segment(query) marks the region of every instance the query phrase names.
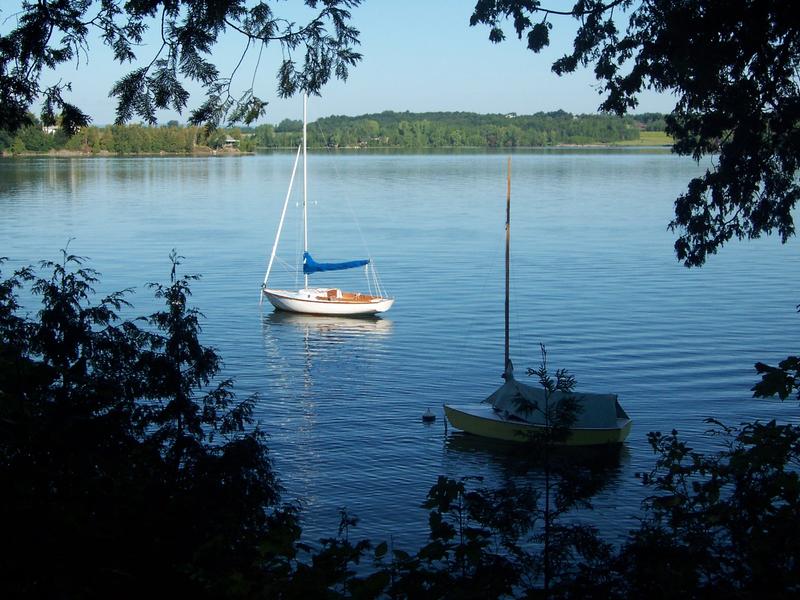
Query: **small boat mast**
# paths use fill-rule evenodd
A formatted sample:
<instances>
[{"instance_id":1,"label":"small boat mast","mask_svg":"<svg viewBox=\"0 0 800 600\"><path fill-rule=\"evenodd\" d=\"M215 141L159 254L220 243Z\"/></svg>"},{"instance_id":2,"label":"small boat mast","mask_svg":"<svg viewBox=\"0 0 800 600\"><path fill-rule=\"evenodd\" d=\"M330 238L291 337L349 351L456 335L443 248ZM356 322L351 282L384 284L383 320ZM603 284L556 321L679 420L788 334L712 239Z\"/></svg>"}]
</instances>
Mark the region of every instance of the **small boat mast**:
<instances>
[{"instance_id":1,"label":"small boat mast","mask_svg":"<svg viewBox=\"0 0 800 600\"><path fill-rule=\"evenodd\" d=\"M511 172L511 156L508 157L507 178L507 191L506 222L505 275L505 325L504 348L504 377L508 374L511 369L510 360L510 342L509 338L510 326L510 226Z\"/></svg>"}]
</instances>

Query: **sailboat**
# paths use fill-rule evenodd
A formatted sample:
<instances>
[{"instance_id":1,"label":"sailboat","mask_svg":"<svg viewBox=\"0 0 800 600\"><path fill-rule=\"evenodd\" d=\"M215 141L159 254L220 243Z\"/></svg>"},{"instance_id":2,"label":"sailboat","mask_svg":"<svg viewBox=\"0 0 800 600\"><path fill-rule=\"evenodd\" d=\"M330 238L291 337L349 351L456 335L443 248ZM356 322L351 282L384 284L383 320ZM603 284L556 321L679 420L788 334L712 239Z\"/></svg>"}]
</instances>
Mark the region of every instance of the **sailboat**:
<instances>
[{"instance_id":1,"label":"sailboat","mask_svg":"<svg viewBox=\"0 0 800 600\"><path fill-rule=\"evenodd\" d=\"M265 276L261 288L261 298L266 297L276 309L298 313L317 315L344 315L348 316L373 315L389 310L394 303L394 299L385 295L370 259L366 259L332 263L315 261L309 252L308 235L308 181L307 158L307 95L304 94L303 107L303 131L302 142L298 148L285 201ZM301 152L303 159L303 266L304 284L302 289L294 290L277 289L269 287L268 283L282 230ZM367 277L369 292L344 291L339 288L309 287L309 274L356 268L364 267Z\"/></svg>"},{"instance_id":2,"label":"sailboat","mask_svg":"<svg viewBox=\"0 0 800 600\"><path fill-rule=\"evenodd\" d=\"M506 382L482 402L470 404L444 404L444 411L447 419L454 428L469 434L508 441L528 441L533 434L541 433L548 425L546 418L546 407L553 407L568 395L558 391L548 397L544 389L523 384L515 379L509 350L510 232L511 162L509 157L508 164L506 214L505 296L505 368L502 376ZM632 421L619 403L617 394L581 393L569 393L578 403L578 414L563 445L572 446L586 446L622 443L630 433Z\"/></svg>"}]
</instances>

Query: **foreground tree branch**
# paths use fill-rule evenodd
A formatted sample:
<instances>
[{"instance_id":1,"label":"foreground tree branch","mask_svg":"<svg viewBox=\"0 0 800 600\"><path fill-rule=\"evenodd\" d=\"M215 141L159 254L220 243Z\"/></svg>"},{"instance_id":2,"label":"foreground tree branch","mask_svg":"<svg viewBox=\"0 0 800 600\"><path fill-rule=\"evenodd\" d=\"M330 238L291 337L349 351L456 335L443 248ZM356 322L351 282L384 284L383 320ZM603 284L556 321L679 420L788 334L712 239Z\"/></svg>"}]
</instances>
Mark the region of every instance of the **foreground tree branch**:
<instances>
[{"instance_id":1,"label":"foreground tree branch","mask_svg":"<svg viewBox=\"0 0 800 600\"><path fill-rule=\"evenodd\" d=\"M41 84L42 74L64 63L79 61L79 49L88 49L90 35L96 30L119 64L136 63L140 46L149 27L159 27L163 44L144 66L132 69L115 83L109 94L117 100L116 123L124 123L137 116L154 125L158 109L186 110L191 97L184 84L197 81L204 90L204 98L190 113L189 122L214 128L224 121L250 123L263 114L268 103L255 95L252 86L234 93L233 77L238 67L228 76L221 74L211 58L217 43L228 32L245 37L247 44L239 63L249 51L261 51L270 44L279 44L284 57L278 71L277 94L285 98L301 90L316 95L332 76L343 80L362 57L355 49L360 31L349 25L350 9L359 5L361 0L305 0L305 5L314 13L307 24L298 24L273 14L273 2L238 0L134 0L124 3L117 0L86 0L78 3L67 0L23 0L18 11L3 17L16 20L17 26L0 39L0 128L12 132L30 123L29 107L43 99L42 122L54 125L57 114L69 134L90 122L90 117L63 97L71 89L69 82L47 87ZM294 56L299 47L306 51Z\"/></svg>"},{"instance_id":2,"label":"foreground tree branch","mask_svg":"<svg viewBox=\"0 0 800 600\"><path fill-rule=\"evenodd\" d=\"M702 0L678 3L672 0L619 1L577 0L569 14L579 22L572 50L553 63L552 70L560 75L591 66L600 84L600 110L623 114L637 106L639 94L645 89L674 94L676 105L666 121L666 130L675 140L673 151L697 159L713 153L718 160L705 174L692 180L675 202L675 216L669 227L680 235L675 243L676 256L687 266L699 266L731 239L751 239L776 232L784 243L796 232L792 212L800 195L796 177L800 158L800 92L797 75L800 64L800 20L791 3L775 0ZM537 53L550 44L551 17L564 14L544 7L539 0L478 0L469 23L488 25L490 41L504 41L503 23L510 20L519 39L525 36L528 48ZM627 18L627 28L619 28Z\"/></svg>"}]
</instances>

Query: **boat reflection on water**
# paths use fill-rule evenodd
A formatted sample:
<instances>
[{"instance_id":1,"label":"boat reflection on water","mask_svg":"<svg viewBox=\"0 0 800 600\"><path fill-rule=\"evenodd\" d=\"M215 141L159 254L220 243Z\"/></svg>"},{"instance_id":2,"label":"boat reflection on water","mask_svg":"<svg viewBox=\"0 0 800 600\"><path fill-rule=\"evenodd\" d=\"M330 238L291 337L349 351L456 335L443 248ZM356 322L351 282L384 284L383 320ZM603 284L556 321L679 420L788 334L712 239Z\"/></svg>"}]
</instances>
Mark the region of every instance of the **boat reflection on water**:
<instances>
[{"instance_id":1,"label":"boat reflection on water","mask_svg":"<svg viewBox=\"0 0 800 600\"><path fill-rule=\"evenodd\" d=\"M537 450L525 444L482 437L451 430L445 438L445 461L459 465L457 470L472 474L484 474L488 484L505 481L507 477L520 478L535 486L541 483L544 476L544 465L541 457L534 454ZM564 478L572 482L576 494L587 501L618 486L623 468L630 460L629 450L625 445L610 444L605 446L581 447L551 447L549 458L552 470L564 473Z\"/></svg>"},{"instance_id":2,"label":"boat reflection on water","mask_svg":"<svg viewBox=\"0 0 800 600\"><path fill-rule=\"evenodd\" d=\"M479 454L505 461L511 459L530 460L532 448L524 443L507 441L469 434L456 430L450 430L445 440L445 449L468 454ZM617 467L630 454L625 444L609 444L589 447L573 446L554 446L549 450L553 456L568 458L578 463L587 463L596 462L600 464L606 464L611 468Z\"/></svg>"},{"instance_id":3,"label":"boat reflection on water","mask_svg":"<svg viewBox=\"0 0 800 600\"><path fill-rule=\"evenodd\" d=\"M350 489L339 489L342 480L337 473L332 477L326 466L333 460L348 474L343 481L353 481L358 470L354 465L360 460L363 447L368 445L372 429L366 425L364 416L372 403L381 403L383 388L379 366L391 348L392 322L383 318L361 317L316 316L276 311L264 312L261 316L263 353L258 384L259 401L254 413L270 436L270 451L278 472L285 474L285 498L301 501L311 517L304 516L304 531L323 538L329 531L329 514L338 515L334 507L345 505Z\"/></svg>"},{"instance_id":4,"label":"boat reflection on water","mask_svg":"<svg viewBox=\"0 0 800 600\"><path fill-rule=\"evenodd\" d=\"M375 316L361 316L357 317L349 316L312 315L282 311L273 311L264 317L263 321L266 326L292 326L307 334L334 334L346 337L355 337L363 335L382 335L391 334L393 321Z\"/></svg>"},{"instance_id":5,"label":"boat reflection on water","mask_svg":"<svg viewBox=\"0 0 800 600\"><path fill-rule=\"evenodd\" d=\"M374 316L349 317L308 315L283 311L275 311L261 317L268 371L282 388L281 392L290 396L298 394L303 395L302 388L316 401L315 394L309 391L315 387L315 380L326 388L325 397L330 398L332 394L347 395L348 391L343 384L351 386L363 376L363 370L387 351L386 338L392 334L392 321Z\"/></svg>"}]
</instances>

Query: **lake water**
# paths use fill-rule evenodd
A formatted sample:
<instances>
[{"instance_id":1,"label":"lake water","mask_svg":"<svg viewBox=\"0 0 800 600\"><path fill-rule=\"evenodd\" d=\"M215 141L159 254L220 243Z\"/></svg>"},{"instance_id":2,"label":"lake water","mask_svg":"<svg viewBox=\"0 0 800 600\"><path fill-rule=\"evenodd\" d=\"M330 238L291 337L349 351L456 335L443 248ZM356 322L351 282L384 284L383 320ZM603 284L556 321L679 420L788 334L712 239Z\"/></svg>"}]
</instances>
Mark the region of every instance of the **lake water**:
<instances>
[{"instance_id":1,"label":"lake water","mask_svg":"<svg viewBox=\"0 0 800 600\"><path fill-rule=\"evenodd\" d=\"M71 237L70 251L88 257L103 276L99 292L136 286L135 314L148 314L156 306L144 284L168 279L172 247L185 257L183 271L204 275L193 287L195 305L205 313L203 340L223 355L226 375L236 378L238 394L259 393L257 416L270 437L271 454L289 499L302 499L307 540L335 534L340 506L361 519L355 534L413 550L427 535L426 512L419 506L438 475L482 475L492 482L508 476L505 450L444 429L443 402L483 399L502 382L505 155L489 153L432 154L348 153L310 155L310 247L317 261L372 257L396 306L382 318L366 320L289 316L259 303L259 292L294 159L291 153L247 157L39 159L0 160L0 254L12 259L6 269L57 257ZM634 525L645 492L634 474L654 464L646 438L648 431L677 429L698 450L712 449L703 419L712 415L730 424L756 419L798 420L797 404L751 399L755 361L774 362L797 350L798 244L766 239L731 244L701 269L686 269L673 258L674 234L667 231L674 199L704 166L656 150L569 150L513 154L511 352L518 374L540 363L539 344L546 344L551 369L566 368L577 378L579 390L614 392L634 421L634 430L610 468L590 519L607 532L619 535ZM293 196L271 286L296 285L292 272L301 248L297 195ZM342 274L342 285L365 289L358 272ZM439 416L431 426L420 421L429 407Z\"/></svg>"}]
</instances>

